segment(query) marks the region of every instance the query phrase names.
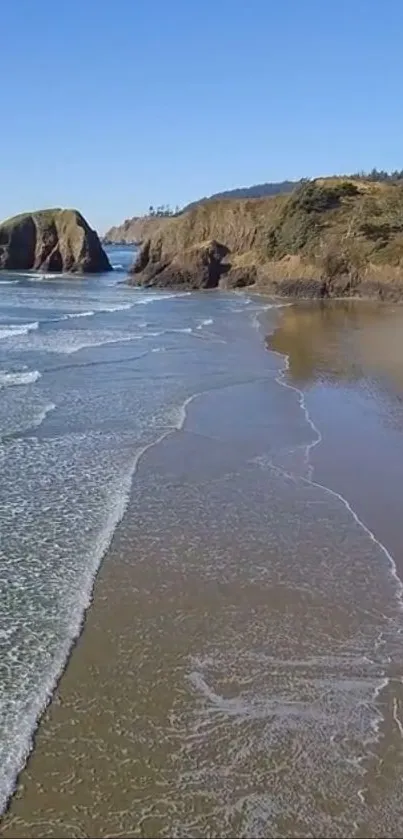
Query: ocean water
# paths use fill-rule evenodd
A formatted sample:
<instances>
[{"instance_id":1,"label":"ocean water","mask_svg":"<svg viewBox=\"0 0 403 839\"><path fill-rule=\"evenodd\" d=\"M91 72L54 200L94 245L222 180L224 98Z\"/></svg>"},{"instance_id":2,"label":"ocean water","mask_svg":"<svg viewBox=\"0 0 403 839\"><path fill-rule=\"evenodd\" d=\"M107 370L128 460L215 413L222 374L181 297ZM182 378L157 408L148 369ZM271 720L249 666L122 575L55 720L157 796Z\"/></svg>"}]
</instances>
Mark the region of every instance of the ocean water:
<instances>
[{"instance_id":1,"label":"ocean water","mask_svg":"<svg viewBox=\"0 0 403 839\"><path fill-rule=\"evenodd\" d=\"M371 784L382 766L385 737L398 750L402 735L400 683L403 626L402 587L393 552L345 493L315 473L315 451L327 445L302 386L290 376L289 361L281 352L267 352L262 338L275 328L281 304L245 294L157 292L127 288L121 281L133 253L116 247L111 253L116 272L96 279L7 274L0 278L0 444L1 607L0 620L0 806L3 810L30 750L37 720L51 696L90 603L95 577L120 521L121 554L134 553L134 573L145 574L144 591L156 602L173 589L163 610L189 629L185 649L169 624L166 634L168 662L177 642L177 664L165 677L170 753L160 771L154 802L156 835L313 835L360 835L360 824L371 824ZM158 672L155 621L148 630L142 603L135 661L154 661ZM115 700L112 711L130 731L136 712L128 703L119 715ZM137 836L150 801L122 829ZM389 801L383 818L386 826L399 824L398 804ZM157 746L151 737L148 754Z\"/></svg>"},{"instance_id":2,"label":"ocean water","mask_svg":"<svg viewBox=\"0 0 403 839\"><path fill-rule=\"evenodd\" d=\"M129 289L122 283L134 252L116 247L109 250L115 273L98 278L73 278L31 273L3 273L0 278L0 515L1 538L0 689L0 806L2 810L29 751L36 722L63 668L90 601L94 577L126 505L139 456L170 431L181 426L187 404L198 390L220 382L226 371L214 370L214 347L227 339L209 332L214 320L209 314L216 308L213 298L198 299L186 293L157 293ZM203 348L200 358L171 372L164 360L169 353L182 355L185 341ZM223 297L219 307L221 318L234 307L233 297Z\"/></svg>"}]
</instances>

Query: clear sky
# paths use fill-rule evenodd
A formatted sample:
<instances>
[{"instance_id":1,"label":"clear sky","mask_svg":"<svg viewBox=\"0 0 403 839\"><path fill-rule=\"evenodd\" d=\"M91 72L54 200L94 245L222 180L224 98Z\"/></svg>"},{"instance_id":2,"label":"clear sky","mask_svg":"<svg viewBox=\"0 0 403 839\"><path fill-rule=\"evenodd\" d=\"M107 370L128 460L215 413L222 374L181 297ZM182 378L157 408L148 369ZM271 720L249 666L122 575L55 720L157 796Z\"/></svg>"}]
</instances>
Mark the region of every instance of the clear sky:
<instances>
[{"instance_id":1,"label":"clear sky","mask_svg":"<svg viewBox=\"0 0 403 839\"><path fill-rule=\"evenodd\" d=\"M0 217L45 206L75 206L100 230L160 203L183 204L216 191L261 182L372 168L403 169L403 0L180 0L2 0L0 21L1 35L0 66L2 79L0 140L1 152Z\"/></svg>"}]
</instances>

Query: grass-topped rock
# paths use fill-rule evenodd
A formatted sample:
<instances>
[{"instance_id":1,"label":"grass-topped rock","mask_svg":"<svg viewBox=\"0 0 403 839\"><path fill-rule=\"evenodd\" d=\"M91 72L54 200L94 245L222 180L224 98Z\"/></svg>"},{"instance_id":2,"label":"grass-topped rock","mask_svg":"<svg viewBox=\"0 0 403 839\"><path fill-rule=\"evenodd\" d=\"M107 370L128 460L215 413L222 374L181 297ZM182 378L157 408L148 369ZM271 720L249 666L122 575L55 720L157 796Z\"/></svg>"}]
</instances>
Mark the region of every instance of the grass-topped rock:
<instances>
[{"instance_id":1,"label":"grass-topped rock","mask_svg":"<svg viewBox=\"0 0 403 839\"><path fill-rule=\"evenodd\" d=\"M162 228L155 230L144 244L132 272L131 283L146 285L181 285L186 277L186 285L196 288L208 286L235 287L249 285L278 294L306 296L377 296L383 298L403 298L403 183L399 181L376 181L359 178L327 178L303 182L290 194L254 199L220 200L204 203L180 215L166 220ZM200 270L206 257L206 243L214 243L214 264L208 282L202 281Z\"/></svg>"},{"instance_id":2,"label":"grass-topped rock","mask_svg":"<svg viewBox=\"0 0 403 839\"><path fill-rule=\"evenodd\" d=\"M107 256L101 245L97 234L77 210L49 209L19 215L9 219L0 224L0 269L19 270L38 270L46 272L68 272L97 273L112 270Z\"/></svg>"}]
</instances>

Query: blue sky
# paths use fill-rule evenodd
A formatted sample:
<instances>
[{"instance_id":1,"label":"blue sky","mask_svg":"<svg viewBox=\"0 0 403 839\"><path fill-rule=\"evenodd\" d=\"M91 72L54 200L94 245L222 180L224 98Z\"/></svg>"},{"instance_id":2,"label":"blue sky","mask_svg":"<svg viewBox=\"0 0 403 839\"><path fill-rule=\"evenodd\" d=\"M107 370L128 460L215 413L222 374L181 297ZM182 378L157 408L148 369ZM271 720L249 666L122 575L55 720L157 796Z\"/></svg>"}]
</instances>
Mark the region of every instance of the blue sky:
<instances>
[{"instance_id":1,"label":"blue sky","mask_svg":"<svg viewBox=\"0 0 403 839\"><path fill-rule=\"evenodd\" d=\"M160 203L181 204L219 190L260 182L372 168L403 168L402 50L403 2L397 0L213 0L15 0L2 4L0 65L2 78L0 147L1 153L0 217L43 206L75 206L81 210L99 230Z\"/></svg>"}]
</instances>

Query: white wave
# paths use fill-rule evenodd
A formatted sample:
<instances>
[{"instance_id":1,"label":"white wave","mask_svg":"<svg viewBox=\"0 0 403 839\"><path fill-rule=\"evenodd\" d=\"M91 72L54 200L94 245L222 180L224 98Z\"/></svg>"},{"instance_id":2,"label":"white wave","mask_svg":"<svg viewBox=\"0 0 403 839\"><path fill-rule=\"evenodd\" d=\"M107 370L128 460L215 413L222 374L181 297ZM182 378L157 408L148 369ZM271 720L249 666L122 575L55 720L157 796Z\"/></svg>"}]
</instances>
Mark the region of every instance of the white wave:
<instances>
[{"instance_id":1,"label":"white wave","mask_svg":"<svg viewBox=\"0 0 403 839\"><path fill-rule=\"evenodd\" d=\"M50 403L45 405L42 410L38 412L38 413L33 419L27 428L38 428L43 422L49 413L56 409L56 405L54 403Z\"/></svg>"},{"instance_id":2,"label":"white wave","mask_svg":"<svg viewBox=\"0 0 403 839\"><path fill-rule=\"evenodd\" d=\"M209 326L213 324L213 320L212 318L208 318L203 320L197 325L196 329L200 330L205 326Z\"/></svg>"},{"instance_id":3,"label":"white wave","mask_svg":"<svg viewBox=\"0 0 403 839\"><path fill-rule=\"evenodd\" d=\"M189 405L208 391L194 393L188 397L181 405L173 407L167 414L167 418L172 428L177 431L181 431L184 427L187 417L187 410Z\"/></svg>"},{"instance_id":4,"label":"white wave","mask_svg":"<svg viewBox=\"0 0 403 839\"><path fill-rule=\"evenodd\" d=\"M277 302L275 303L267 304L261 307L261 310L264 311L271 309L278 309L287 308L295 305L294 304L293 302Z\"/></svg>"},{"instance_id":5,"label":"white wave","mask_svg":"<svg viewBox=\"0 0 403 839\"><path fill-rule=\"evenodd\" d=\"M37 330L39 326L39 322L31 322L33 323L19 324L8 324L0 326L0 339L3 339L16 336L25 335L32 331Z\"/></svg>"},{"instance_id":6,"label":"white wave","mask_svg":"<svg viewBox=\"0 0 403 839\"><path fill-rule=\"evenodd\" d=\"M54 689L63 671L71 649L82 630L83 619L90 604L95 580L102 558L108 549L117 526L122 519L128 505L132 483L140 461L148 450L156 446L172 433L171 429L164 432L154 441L138 449L126 471L116 482L110 493L109 508L106 512L103 526L93 542L87 557L79 595L76 599L70 615L69 634L61 639L61 643L50 660L48 671L43 673L37 692L30 696L18 721L17 735L13 740L13 747L6 762L0 766L0 814L3 813L15 788L16 778L25 765L33 746L33 737L39 718L51 700ZM56 406L52 405L46 410L51 410Z\"/></svg>"},{"instance_id":7,"label":"white wave","mask_svg":"<svg viewBox=\"0 0 403 839\"><path fill-rule=\"evenodd\" d=\"M18 437L21 433L25 436L34 436L34 433L30 434L30 432L34 432L45 420L49 413L55 410L57 406L53 402L29 408L27 414L21 417L17 425L12 428L3 428L0 437L0 470L1 464L4 460L6 455L6 449L2 443L5 437L18 433ZM1 798L1 766L0 768L0 800ZM0 753L1 751L1 741L0 743ZM1 807L0 809L0 817L1 815ZM0 704L1 706L1 697ZM1 719L1 711L0 716Z\"/></svg>"},{"instance_id":8,"label":"white wave","mask_svg":"<svg viewBox=\"0 0 403 839\"><path fill-rule=\"evenodd\" d=\"M161 300L185 297L189 296L192 292L184 292L180 293L163 293L153 294L149 293L146 297L136 301L136 305L144 305Z\"/></svg>"},{"instance_id":9,"label":"white wave","mask_svg":"<svg viewBox=\"0 0 403 839\"><path fill-rule=\"evenodd\" d=\"M123 270L124 268L124 266L120 263L112 263L112 268L115 270Z\"/></svg>"},{"instance_id":10,"label":"white wave","mask_svg":"<svg viewBox=\"0 0 403 839\"><path fill-rule=\"evenodd\" d=\"M131 309L134 304L132 303L124 303L120 304L115 304L111 306L102 307L101 309L97 310L97 312L110 312L121 311Z\"/></svg>"},{"instance_id":11,"label":"white wave","mask_svg":"<svg viewBox=\"0 0 403 839\"><path fill-rule=\"evenodd\" d=\"M65 341L59 332L56 341L42 346L41 348L53 353L70 355L85 349L100 347L110 344L121 343L132 341L141 340L144 336L140 334L136 335L121 334L117 336L105 335L94 333L87 334L86 332L80 333L65 332Z\"/></svg>"},{"instance_id":12,"label":"white wave","mask_svg":"<svg viewBox=\"0 0 403 839\"><path fill-rule=\"evenodd\" d=\"M12 751L8 757L7 763L0 766L0 813L3 813L15 788L16 778L25 765L33 746L33 737L40 717L50 701L56 684L62 673L72 647L81 632L85 613L90 604L95 580L102 559L110 545L114 533L126 510L130 495L132 484L140 462L146 452L157 446L177 429L181 429L185 423L188 405L200 394L193 394L177 410L177 414L172 425L157 437L154 441L139 448L124 474L120 475L110 493L110 505L105 517L103 526L92 544L91 550L88 554L80 590L80 595L75 601L75 608L71 611L68 637L63 638L55 654L50 661L50 666L38 686L38 690L25 705L23 717L18 720L18 735L14 738ZM45 418L48 412L57 407L52 403L43 409L42 413L36 419L34 424L39 425Z\"/></svg>"},{"instance_id":13,"label":"white wave","mask_svg":"<svg viewBox=\"0 0 403 839\"><path fill-rule=\"evenodd\" d=\"M40 274L36 275L27 277L28 278L30 282L42 282L48 279L51 279L56 278L60 275L51 274L45 275L47 274Z\"/></svg>"},{"instance_id":14,"label":"white wave","mask_svg":"<svg viewBox=\"0 0 403 839\"><path fill-rule=\"evenodd\" d=\"M59 318L55 318L54 320L64 320L90 317L94 316L98 314L107 313L111 313L119 311L123 311L132 308L133 304L131 303L125 303L123 304L114 304L116 305L102 307L98 309L79 312L73 312L67 313L63 315Z\"/></svg>"},{"instance_id":15,"label":"white wave","mask_svg":"<svg viewBox=\"0 0 403 839\"><path fill-rule=\"evenodd\" d=\"M253 302L252 298L248 297L243 290L233 290L233 295L242 298L244 304L249 305Z\"/></svg>"},{"instance_id":16,"label":"white wave","mask_svg":"<svg viewBox=\"0 0 403 839\"><path fill-rule=\"evenodd\" d=\"M37 381L41 377L41 373L37 370L27 370L16 372L12 372L0 370L0 389L6 387L31 384Z\"/></svg>"},{"instance_id":17,"label":"white wave","mask_svg":"<svg viewBox=\"0 0 403 839\"><path fill-rule=\"evenodd\" d=\"M141 334L137 336L132 336L135 338L142 338L159 337L163 335L172 334L174 333L179 334L192 334L193 330L191 327L187 327L183 328L174 329L176 328L162 330L158 331L149 331Z\"/></svg>"},{"instance_id":18,"label":"white wave","mask_svg":"<svg viewBox=\"0 0 403 839\"><path fill-rule=\"evenodd\" d=\"M18 284L18 280L0 280L0 287L3 285L13 285Z\"/></svg>"},{"instance_id":19,"label":"white wave","mask_svg":"<svg viewBox=\"0 0 403 839\"><path fill-rule=\"evenodd\" d=\"M72 313L67 313L59 318L55 318L56 322L58 320L64 320L80 318L93 316L95 313L92 309L87 311Z\"/></svg>"},{"instance_id":20,"label":"white wave","mask_svg":"<svg viewBox=\"0 0 403 839\"><path fill-rule=\"evenodd\" d=\"M134 333L111 329L99 330L60 329L40 331L34 336L28 335L26 327L24 330L9 332L2 337L0 329L0 337L7 338L17 336L11 345L13 349L21 351L30 351L35 350L69 355L88 348L99 347L109 344L127 343L141 340L149 336L144 333Z\"/></svg>"},{"instance_id":21,"label":"white wave","mask_svg":"<svg viewBox=\"0 0 403 839\"><path fill-rule=\"evenodd\" d=\"M56 279L61 277L66 276L61 273L46 273L24 272L16 272L18 277L22 277L32 282L42 282L51 279Z\"/></svg>"}]
</instances>

